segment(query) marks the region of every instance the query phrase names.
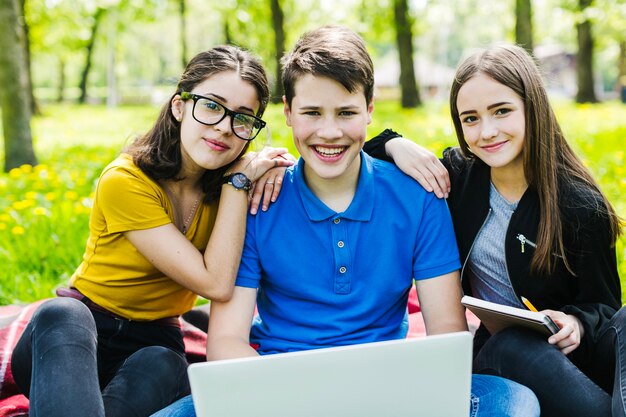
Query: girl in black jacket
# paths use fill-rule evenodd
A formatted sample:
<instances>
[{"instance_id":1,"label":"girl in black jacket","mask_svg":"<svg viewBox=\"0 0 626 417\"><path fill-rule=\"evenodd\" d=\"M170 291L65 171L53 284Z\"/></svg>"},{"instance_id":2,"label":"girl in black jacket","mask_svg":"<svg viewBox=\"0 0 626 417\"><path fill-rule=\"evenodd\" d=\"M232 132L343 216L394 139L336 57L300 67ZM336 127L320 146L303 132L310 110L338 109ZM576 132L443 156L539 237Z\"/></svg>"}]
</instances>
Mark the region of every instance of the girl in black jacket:
<instances>
[{"instance_id":1,"label":"girl in black jacket","mask_svg":"<svg viewBox=\"0 0 626 417\"><path fill-rule=\"evenodd\" d=\"M475 371L503 376L528 386L539 397L543 417L580 416L626 416L626 310L621 307L621 296L614 244L620 233L621 221L591 175L566 142L547 97L540 73L534 61L523 49L516 46L495 46L472 55L459 65L451 88L450 107L460 147L445 149L442 162L449 174L449 203L463 265L462 278L466 294L503 304L524 308L520 298L525 297L557 323L562 330L548 338L525 329L511 327L492 336L482 325L475 337ZM439 169L420 147L409 141L398 139L400 135L387 130L366 144L365 150L374 156L389 160L387 152L403 170L426 184L430 175L430 189L444 189L437 194L448 194L447 181L433 179Z\"/></svg>"}]
</instances>

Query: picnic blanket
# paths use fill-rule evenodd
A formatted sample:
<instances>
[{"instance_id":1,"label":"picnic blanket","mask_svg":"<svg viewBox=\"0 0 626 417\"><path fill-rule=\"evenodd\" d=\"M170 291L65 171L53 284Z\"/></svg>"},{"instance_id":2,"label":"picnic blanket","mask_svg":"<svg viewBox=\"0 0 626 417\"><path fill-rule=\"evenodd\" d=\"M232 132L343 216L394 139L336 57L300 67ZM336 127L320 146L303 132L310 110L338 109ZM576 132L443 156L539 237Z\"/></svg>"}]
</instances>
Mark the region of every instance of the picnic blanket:
<instances>
[{"instance_id":1,"label":"picnic blanket","mask_svg":"<svg viewBox=\"0 0 626 417\"><path fill-rule=\"evenodd\" d=\"M0 417L28 417L28 399L20 394L13 378L10 365L12 351L24 330L32 315L40 304L46 300L43 300L23 306L0 306ZM206 356L206 332L199 329L181 318L181 322L184 338L186 356L189 363L204 361Z\"/></svg>"},{"instance_id":2,"label":"picnic blanket","mask_svg":"<svg viewBox=\"0 0 626 417\"><path fill-rule=\"evenodd\" d=\"M46 300L43 300L23 306L6 306L0 307L0 417L28 417L28 399L19 393L12 376L10 363L12 350L20 337L32 315L39 305ZM206 325L208 321L208 315L206 307L200 307L185 315L181 320L187 359L189 363L205 361L206 343ZM407 337L420 337L425 335L425 328L417 296L414 289L410 292L408 305L409 319L409 331ZM478 326L478 319L470 313L467 316L470 330L474 331Z\"/></svg>"}]
</instances>

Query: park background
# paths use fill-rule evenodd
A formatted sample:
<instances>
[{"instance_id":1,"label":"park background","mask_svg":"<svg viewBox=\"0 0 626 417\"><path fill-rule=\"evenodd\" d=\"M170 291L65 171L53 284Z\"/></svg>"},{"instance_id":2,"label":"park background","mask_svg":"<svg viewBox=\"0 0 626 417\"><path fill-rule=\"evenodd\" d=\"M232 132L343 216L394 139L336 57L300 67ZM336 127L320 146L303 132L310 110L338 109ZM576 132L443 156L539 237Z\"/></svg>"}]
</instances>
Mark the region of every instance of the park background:
<instances>
[{"instance_id":1,"label":"park background","mask_svg":"<svg viewBox=\"0 0 626 417\"><path fill-rule=\"evenodd\" d=\"M148 130L173 89L186 61L196 53L222 43L232 43L249 48L261 56L271 78L274 100L281 97L277 60L305 30L331 23L347 25L363 35L374 61L376 73L376 104L370 136L389 126L439 154L445 147L457 144L446 100L456 63L475 48L498 42L517 42L533 52L545 74L552 101L566 136L595 176L621 216L626 216L626 169L623 164L626 133L626 19L626 0L319 0L0 0L0 95L2 115L0 160L5 172L0 173L0 305L29 302L52 296L55 287L65 284L81 260L87 236L94 187L102 168L138 135ZM255 140L256 149L268 143L294 149L282 115L281 104L271 104L264 117L271 129ZM626 279L626 237L617 242L618 267L623 284Z\"/></svg>"}]
</instances>

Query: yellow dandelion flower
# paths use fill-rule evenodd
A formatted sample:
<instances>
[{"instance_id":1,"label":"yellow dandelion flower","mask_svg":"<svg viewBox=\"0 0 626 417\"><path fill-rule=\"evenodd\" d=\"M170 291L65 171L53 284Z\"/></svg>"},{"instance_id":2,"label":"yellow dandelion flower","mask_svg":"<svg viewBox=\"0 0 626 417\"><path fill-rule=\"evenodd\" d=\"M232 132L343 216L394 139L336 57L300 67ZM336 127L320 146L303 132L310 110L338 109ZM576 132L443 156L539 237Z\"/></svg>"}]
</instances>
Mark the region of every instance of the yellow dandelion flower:
<instances>
[{"instance_id":1,"label":"yellow dandelion flower","mask_svg":"<svg viewBox=\"0 0 626 417\"><path fill-rule=\"evenodd\" d=\"M79 199L78 198L78 194L74 191L66 191L64 195L66 199L71 201Z\"/></svg>"},{"instance_id":2,"label":"yellow dandelion flower","mask_svg":"<svg viewBox=\"0 0 626 417\"><path fill-rule=\"evenodd\" d=\"M22 201L17 201L12 204L12 207L16 210L21 210L25 209L34 205L34 201L30 200L20 200Z\"/></svg>"},{"instance_id":3,"label":"yellow dandelion flower","mask_svg":"<svg viewBox=\"0 0 626 417\"><path fill-rule=\"evenodd\" d=\"M9 214L3 213L1 214L0 215L0 221L5 222L9 222L11 220L11 216Z\"/></svg>"},{"instance_id":4,"label":"yellow dandelion flower","mask_svg":"<svg viewBox=\"0 0 626 417\"><path fill-rule=\"evenodd\" d=\"M6 230L7 226L5 223L0 223L0 230Z\"/></svg>"},{"instance_id":5,"label":"yellow dandelion flower","mask_svg":"<svg viewBox=\"0 0 626 417\"><path fill-rule=\"evenodd\" d=\"M43 207L36 207L33 211L33 213L37 216L46 216L49 214L47 209Z\"/></svg>"},{"instance_id":6,"label":"yellow dandelion flower","mask_svg":"<svg viewBox=\"0 0 626 417\"><path fill-rule=\"evenodd\" d=\"M26 174L28 174L32 172L33 170L33 166L29 164L24 164L20 166L21 171Z\"/></svg>"},{"instance_id":7,"label":"yellow dandelion flower","mask_svg":"<svg viewBox=\"0 0 626 417\"><path fill-rule=\"evenodd\" d=\"M37 193L32 191L30 191L26 193L25 196L27 200L35 200L37 197Z\"/></svg>"},{"instance_id":8,"label":"yellow dandelion flower","mask_svg":"<svg viewBox=\"0 0 626 417\"><path fill-rule=\"evenodd\" d=\"M18 168L14 168L9 171L9 177L14 179L18 178L22 175L22 171Z\"/></svg>"},{"instance_id":9,"label":"yellow dandelion flower","mask_svg":"<svg viewBox=\"0 0 626 417\"><path fill-rule=\"evenodd\" d=\"M11 230L12 234L17 235L23 235L25 231L25 230L23 227L19 226L14 226Z\"/></svg>"},{"instance_id":10,"label":"yellow dandelion flower","mask_svg":"<svg viewBox=\"0 0 626 417\"><path fill-rule=\"evenodd\" d=\"M48 201L54 201L57 197L56 193L53 192L49 192L45 194L45 199Z\"/></svg>"},{"instance_id":11,"label":"yellow dandelion flower","mask_svg":"<svg viewBox=\"0 0 626 417\"><path fill-rule=\"evenodd\" d=\"M39 173L45 171L47 171L49 167L45 164L40 164L34 167L34 172Z\"/></svg>"}]
</instances>

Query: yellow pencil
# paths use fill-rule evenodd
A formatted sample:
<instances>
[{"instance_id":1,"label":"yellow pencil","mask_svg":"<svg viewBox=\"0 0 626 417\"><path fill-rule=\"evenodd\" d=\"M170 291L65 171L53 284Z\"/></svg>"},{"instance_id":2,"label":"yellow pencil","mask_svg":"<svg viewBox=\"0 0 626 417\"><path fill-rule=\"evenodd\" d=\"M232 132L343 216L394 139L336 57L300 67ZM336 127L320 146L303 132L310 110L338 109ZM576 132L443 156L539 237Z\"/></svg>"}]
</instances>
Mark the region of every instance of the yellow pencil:
<instances>
[{"instance_id":1,"label":"yellow pencil","mask_svg":"<svg viewBox=\"0 0 626 417\"><path fill-rule=\"evenodd\" d=\"M522 296L521 299L525 306L531 311L537 312L538 311L529 300Z\"/></svg>"}]
</instances>

